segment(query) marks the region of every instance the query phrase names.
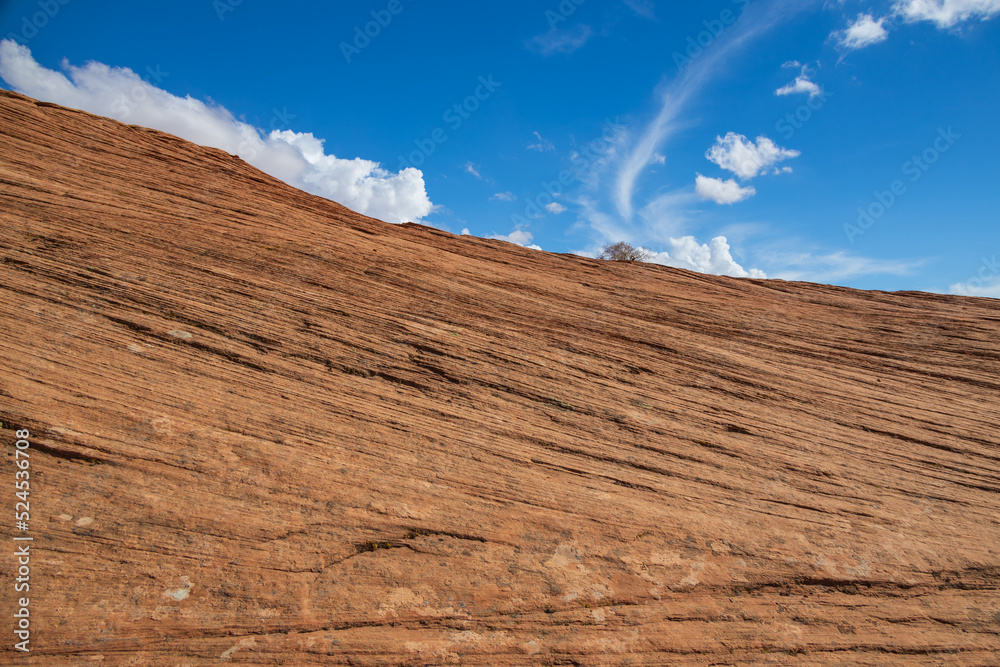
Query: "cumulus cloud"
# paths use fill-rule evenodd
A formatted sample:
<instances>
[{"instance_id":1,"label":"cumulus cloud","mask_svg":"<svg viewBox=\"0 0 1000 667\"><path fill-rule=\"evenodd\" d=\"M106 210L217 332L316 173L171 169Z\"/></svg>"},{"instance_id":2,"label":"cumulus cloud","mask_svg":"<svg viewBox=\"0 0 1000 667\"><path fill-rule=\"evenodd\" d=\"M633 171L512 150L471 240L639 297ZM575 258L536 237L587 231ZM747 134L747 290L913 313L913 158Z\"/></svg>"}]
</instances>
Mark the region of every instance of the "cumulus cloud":
<instances>
[{"instance_id":1,"label":"cumulus cloud","mask_svg":"<svg viewBox=\"0 0 1000 667\"><path fill-rule=\"evenodd\" d=\"M557 202L553 202L545 206L545 209L551 213L558 215L568 210L565 206Z\"/></svg>"},{"instance_id":2,"label":"cumulus cloud","mask_svg":"<svg viewBox=\"0 0 1000 667\"><path fill-rule=\"evenodd\" d=\"M743 135L730 132L724 137L717 137L716 143L706 153L706 158L724 169L732 172L743 180L755 177L773 165L787 159L798 157L800 152L779 147L771 140L765 136L758 137L756 144Z\"/></svg>"},{"instance_id":3,"label":"cumulus cloud","mask_svg":"<svg viewBox=\"0 0 1000 667\"><path fill-rule=\"evenodd\" d=\"M527 42L527 47L531 50L546 56L558 53L569 54L583 47L594 33L589 25L580 24L572 28L564 29L553 29L548 32L534 37Z\"/></svg>"},{"instance_id":4,"label":"cumulus cloud","mask_svg":"<svg viewBox=\"0 0 1000 667\"><path fill-rule=\"evenodd\" d=\"M29 49L10 40L2 40L0 44L0 76L16 91L35 98L171 133L198 144L218 148L237 155L253 166L295 187L338 202L361 213L391 222L419 220L431 213L433 206L427 195L422 172L412 167L396 173L385 170L376 162L359 158L345 159L324 153L324 141L311 134L276 129L266 132L236 119L228 109L192 98L175 96L153 85L128 68L111 67L92 61L80 68L63 61L65 74L42 67L33 58Z\"/></svg>"},{"instance_id":5,"label":"cumulus cloud","mask_svg":"<svg viewBox=\"0 0 1000 667\"><path fill-rule=\"evenodd\" d=\"M822 92L819 86L810 79L811 74L807 66L802 66L800 75L792 82L776 90L775 94L779 96L783 96L795 94L806 94L811 98L820 95Z\"/></svg>"},{"instance_id":6,"label":"cumulus cloud","mask_svg":"<svg viewBox=\"0 0 1000 667\"><path fill-rule=\"evenodd\" d=\"M497 193L490 197L490 200L513 201L517 198L515 194L509 191Z\"/></svg>"},{"instance_id":7,"label":"cumulus cloud","mask_svg":"<svg viewBox=\"0 0 1000 667\"><path fill-rule=\"evenodd\" d=\"M702 199L715 201L717 204L730 205L746 199L755 195L757 191L752 187L741 187L735 180L731 179L724 181L720 179L712 178L697 174L696 181L696 192Z\"/></svg>"},{"instance_id":8,"label":"cumulus cloud","mask_svg":"<svg viewBox=\"0 0 1000 667\"><path fill-rule=\"evenodd\" d=\"M841 47L852 50L860 49L887 40L888 34L883 25L885 18L875 20L871 14L859 14L856 20L845 30L833 33Z\"/></svg>"},{"instance_id":9,"label":"cumulus cloud","mask_svg":"<svg viewBox=\"0 0 1000 667\"><path fill-rule=\"evenodd\" d=\"M613 196L619 215L626 220L631 220L634 211L632 200L640 176L662 145L686 124L681 120L688 106L707 83L728 70L725 63L747 45L768 32L777 25L818 4L817 0L774 0L770 2L746 2L738 21L728 28L700 56L684 61L677 76L658 90L660 111L638 135L619 164Z\"/></svg>"},{"instance_id":10,"label":"cumulus cloud","mask_svg":"<svg viewBox=\"0 0 1000 667\"><path fill-rule=\"evenodd\" d=\"M750 44L772 31L776 26L820 4L818 0L770 0L745 3L739 19L720 33L710 47L690 58L675 52L676 74L663 82L656 90L658 112L645 123L634 125L623 133L610 158L591 170L588 178L582 180L586 196L578 196L573 200L580 225L586 225L603 240L612 242L624 240L635 245L639 242L670 248L669 252L655 253L658 262L699 271L738 276L765 277L759 269L746 270L733 259L726 238L720 237L707 244L700 244L693 237L685 236L691 216L689 207L698 208L699 194L691 187L669 190L660 189L641 205L635 205L645 174L651 166L665 163L666 145L678 132L691 126L690 109L709 83L732 72L731 61ZM798 152L774 147L777 154L770 163L797 156ZM744 171L748 177L763 172L765 160L758 160L757 166ZM764 153L771 141L750 144L755 153ZM614 180L608 188L604 187L607 174Z\"/></svg>"},{"instance_id":11,"label":"cumulus cloud","mask_svg":"<svg viewBox=\"0 0 1000 667\"><path fill-rule=\"evenodd\" d=\"M533 236L531 233L521 229L518 229L506 235L494 233L487 238L505 241L528 248L538 250L543 250L539 246L531 243Z\"/></svg>"},{"instance_id":12,"label":"cumulus cloud","mask_svg":"<svg viewBox=\"0 0 1000 667\"><path fill-rule=\"evenodd\" d=\"M736 277L746 277L763 279L767 277L765 273L758 269L747 270L733 259L726 236L716 236L707 244L701 244L692 236L669 239L672 249L668 252L651 252L650 262L673 267L687 269L703 273Z\"/></svg>"},{"instance_id":13,"label":"cumulus cloud","mask_svg":"<svg viewBox=\"0 0 1000 667\"><path fill-rule=\"evenodd\" d=\"M813 82L806 76L799 76L792 82L776 90L775 94L779 96L783 96L802 93L814 97L822 93L818 85Z\"/></svg>"},{"instance_id":14,"label":"cumulus cloud","mask_svg":"<svg viewBox=\"0 0 1000 667\"><path fill-rule=\"evenodd\" d=\"M940 28L949 28L967 20L988 20L1000 14L1000 0L898 0L893 7L894 13L910 22L923 21L929 21L934 23Z\"/></svg>"}]
</instances>

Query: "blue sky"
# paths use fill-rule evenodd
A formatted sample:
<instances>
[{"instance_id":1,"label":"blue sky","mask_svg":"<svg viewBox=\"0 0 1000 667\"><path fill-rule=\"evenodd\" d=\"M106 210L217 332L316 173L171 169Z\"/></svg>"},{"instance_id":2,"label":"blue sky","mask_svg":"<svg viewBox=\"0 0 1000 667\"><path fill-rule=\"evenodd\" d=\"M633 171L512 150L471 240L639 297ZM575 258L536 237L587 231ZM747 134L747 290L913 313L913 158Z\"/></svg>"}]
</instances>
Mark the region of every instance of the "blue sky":
<instances>
[{"instance_id":1,"label":"blue sky","mask_svg":"<svg viewBox=\"0 0 1000 667\"><path fill-rule=\"evenodd\" d=\"M996 156L1000 154L1000 0L749 0L679 3L651 0L569 0L545 2L466 3L405 0L264 3L257 0L177 0L169 4L78 0L26 0L0 3L0 77L5 88L223 148L289 183L391 222L415 220L457 233L498 237L549 251L594 254L606 243L623 240L652 251L656 262L714 273L824 282L868 289L918 290L1000 297L1000 187Z\"/></svg>"}]
</instances>

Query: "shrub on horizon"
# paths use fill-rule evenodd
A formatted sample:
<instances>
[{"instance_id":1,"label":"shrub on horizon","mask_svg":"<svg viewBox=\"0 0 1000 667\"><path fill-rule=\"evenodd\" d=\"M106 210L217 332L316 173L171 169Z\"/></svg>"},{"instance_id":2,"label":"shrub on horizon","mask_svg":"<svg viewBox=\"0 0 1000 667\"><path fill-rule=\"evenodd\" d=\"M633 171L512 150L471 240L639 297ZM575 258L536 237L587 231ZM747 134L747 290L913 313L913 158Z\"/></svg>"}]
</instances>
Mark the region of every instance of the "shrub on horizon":
<instances>
[{"instance_id":1,"label":"shrub on horizon","mask_svg":"<svg viewBox=\"0 0 1000 667\"><path fill-rule=\"evenodd\" d=\"M636 248L625 242L618 242L618 243L606 245L602 250L598 258L603 260L628 262L645 261L650 258L651 253L642 249Z\"/></svg>"}]
</instances>

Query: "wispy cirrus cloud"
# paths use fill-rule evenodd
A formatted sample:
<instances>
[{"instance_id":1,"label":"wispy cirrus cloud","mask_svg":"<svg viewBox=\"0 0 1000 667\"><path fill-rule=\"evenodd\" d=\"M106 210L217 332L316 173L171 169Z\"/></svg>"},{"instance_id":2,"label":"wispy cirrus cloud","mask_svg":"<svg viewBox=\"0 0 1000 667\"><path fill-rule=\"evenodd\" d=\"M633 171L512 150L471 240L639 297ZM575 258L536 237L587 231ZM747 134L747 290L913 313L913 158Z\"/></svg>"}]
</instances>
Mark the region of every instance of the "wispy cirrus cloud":
<instances>
[{"instance_id":1,"label":"wispy cirrus cloud","mask_svg":"<svg viewBox=\"0 0 1000 667\"><path fill-rule=\"evenodd\" d=\"M1000 298L1000 277L996 277L986 281L971 281L956 283L949 286L949 293L957 295L979 297Z\"/></svg>"},{"instance_id":2,"label":"wispy cirrus cloud","mask_svg":"<svg viewBox=\"0 0 1000 667\"><path fill-rule=\"evenodd\" d=\"M633 198L639 176L653 160L658 151L682 126L680 119L690 103L703 88L716 77L726 73L726 64L735 54L780 23L815 5L817 0L775 0L770 2L745 3L745 9L735 24L725 29L704 51L700 56L689 62L677 77L661 87L659 92L660 110L639 135L621 163L617 173L613 197L618 214L627 220L633 215Z\"/></svg>"},{"instance_id":3,"label":"wispy cirrus cloud","mask_svg":"<svg viewBox=\"0 0 1000 667\"><path fill-rule=\"evenodd\" d=\"M624 3L638 15L651 20L656 19L655 8L652 0L623 0Z\"/></svg>"},{"instance_id":4,"label":"wispy cirrus cloud","mask_svg":"<svg viewBox=\"0 0 1000 667\"><path fill-rule=\"evenodd\" d=\"M744 9L736 20L718 21L724 28L711 36L711 42L693 57L674 59L684 63L680 70L655 90L659 109L649 121L622 133L613 150L582 179L585 194L576 200L580 226L588 227L605 242L627 241L633 244L658 243L668 248L669 264L729 275L763 275L740 265L728 254L728 240L718 236L708 244L700 243L684 231L700 213L690 210L706 198L726 205L751 196L756 191L735 182L701 176L692 186L657 189L654 195L637 205L640 178L657 166L671 163L669 141L692 122L685 117L690 106L711 83L729 73L731 63L741 51L782 22L817 4L820 0L763 0L759 2L740 0L737 4ZM766 152L767 145L750 142L758 152ZM777 148L780 159L786 159L792 155Z\"/></svg>"},{"instance_id":5,"label":"wispy cirrus cloud","mask_svg":"<svg viewBox=\"0 0 1000 667\"><path fill-rule=\"evenodd\" d=\"M995 253L991 258L983 257L982 262L975 275L962 282L950 285L950 293L971 296L1000 298L1000 264Z\"/></svg>"},{"instance_id":6,"label":"wispy cirrus cloud","mask_svg":"<svg viewBox=\"0 0 1000 667\"><path fill-rule=\"evenodd\" d=\"M571 54L584 46L594 33L593 29L587 24L579 24L571 28L554 28L545 33L536 36L528 40L526 44L527 48L544 56L556 54Z\"/></svg>"},{"instance_id":7,"label":"wispy cirrus cloud","mask_svg":"<svg viewBox=\"0 0 1000 667\"><path fill-rule=\"evenodd\" d=\"M885 275L904 276L911 275L918 269L926 264L926 260L905 260L870 258L840 251L828 253L800 252L788 252L762 253L769 262L783 268L772 273L771 277L785 280L830 283L874 275Z\"/></svg>"},{"instance_id":8,"label":"wispy cirrus cloud","mask_svg":"<svg viewBox=\"0 0 1000 667\"><path fill-rule=\"evenodd\" d=\"M538 131L534 131L533 133L536 138L536 141L525 146L528 150L532 150L540 152L546 152L555 150L555 146L549 141L543 138Z\"/></svg>"},{"instance_id":9,"label":"wispy cirrus cloud","mask_svg":"<svg viewBox=\"0 0 1000 667\"><path fill-rule=\"evenodd\" d=\"M475 164L470 161L468 161L463 168L466 173L473 175L476 179L480 180L484 180L478 168Z\"/></svg>"}]
</instances>

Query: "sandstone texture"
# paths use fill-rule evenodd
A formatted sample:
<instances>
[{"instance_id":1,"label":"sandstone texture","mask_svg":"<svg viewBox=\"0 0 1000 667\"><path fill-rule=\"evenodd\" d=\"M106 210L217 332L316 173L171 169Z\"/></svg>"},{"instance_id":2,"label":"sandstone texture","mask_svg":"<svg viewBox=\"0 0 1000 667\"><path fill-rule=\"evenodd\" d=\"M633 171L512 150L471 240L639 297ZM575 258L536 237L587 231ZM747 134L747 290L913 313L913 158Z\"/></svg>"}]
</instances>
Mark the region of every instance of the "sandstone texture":
<instances>
[{"instance_id":1,"label":"sandstone texture","mask_svg":"<svg viewBox=\"0 0 1000 667\"><path fill-rule=\"evenodd\" d=\"M0 664L53 666L108 665L1000 665L1000 301L916 293L866 292L822 285L708 276L654 265L605 262L453 234L414 224L389 225L289 187L230 155L164 134L0 91L0 402L4 554L0 559ZM31 653L14 651L14 536L31 536ZM30 430L30 530L14 525L15 433Z\"/></svg>"}]
</instances>

